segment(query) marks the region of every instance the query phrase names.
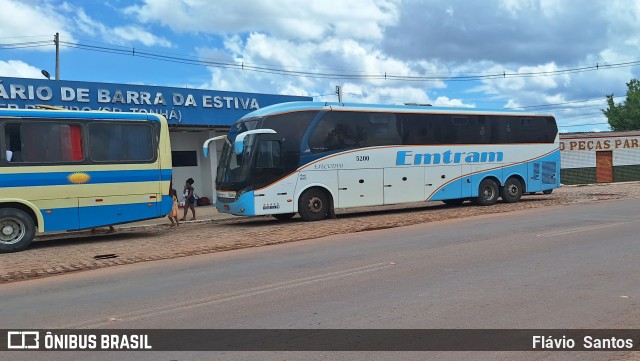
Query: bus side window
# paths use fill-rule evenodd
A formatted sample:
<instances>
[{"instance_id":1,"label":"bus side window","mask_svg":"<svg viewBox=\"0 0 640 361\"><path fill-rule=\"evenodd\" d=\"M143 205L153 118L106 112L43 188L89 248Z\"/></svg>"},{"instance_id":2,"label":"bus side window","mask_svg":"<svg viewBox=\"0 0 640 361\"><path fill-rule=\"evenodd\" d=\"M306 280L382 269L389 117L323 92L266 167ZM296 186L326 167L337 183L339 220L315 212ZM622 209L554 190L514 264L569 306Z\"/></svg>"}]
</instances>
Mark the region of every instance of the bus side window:
<instances>
[{"instance_id":1,"label":"bus side window","mask_svg":"<svg viewBox=\"0 0 640 361\"><path fill-rule=\"evenodd\" d=\"M12 162L22 162L21 153L22 146L21 144L20 131L19 124L12 124L10 123L5 125L5 156L7 161Z\"/></svg>"},{"instance_id":2,"label":"bus side window","mask_svg":"<svg viewBox=\"0 0 640 361\"><path fill-rule=\"evenodd\" d=\"M391 113L371 113L365 118L364 133L368 135L366 142L366 146L400 145L402 141L401 137L398 131L399 126L397 125L398 121L395 114Z\"/></svg>"}]
</instances>

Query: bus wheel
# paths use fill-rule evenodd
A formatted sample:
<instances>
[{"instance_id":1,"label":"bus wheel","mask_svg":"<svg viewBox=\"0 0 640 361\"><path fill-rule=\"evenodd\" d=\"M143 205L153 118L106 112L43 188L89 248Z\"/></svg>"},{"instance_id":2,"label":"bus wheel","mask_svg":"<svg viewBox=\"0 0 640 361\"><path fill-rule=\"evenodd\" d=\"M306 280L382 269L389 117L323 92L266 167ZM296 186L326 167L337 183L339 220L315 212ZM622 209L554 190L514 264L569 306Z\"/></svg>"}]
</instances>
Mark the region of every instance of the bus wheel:
<instances>
[{"instance_id":1,"label":"bus wheel","mask_svg":"<svg viewBox=\"0 0 640 361\"><path fill-rule=\"evenodd\" d=\"M459 206L466 200L463 198L459 198L461 199L452 199L442 200L442 202L449 206Z\"/></svg>"},{"instance_id":2,"label":"bus wheel","mask_svg":"<svg viewBox=\"0 0 640 361\"><path fill-rule=\"evenodd\" d=\"M494 180L490 179L484 179L479 186L479 192L478 196L475 200L477 204L481 205L486 206L492 205L496 203L498 196L498 186Z\"/></svg>"},{"instance_id":3,"label":"bus wheel","mask_svg":"<svg viewBox=\"0 0 640 361\"><path fill-rule=\"evenodd\" d=\"M519 201L523 193L523 187L520 181L516 178L512 178L507 179L504 185L501 189L501 193L500 194L503 200L508 203L514 203Z\"/></svg>"},{"instance_id":4,"label":"bus wheel","mask_svg":"<svg viewBox=\"0 0 640 361\"><path fill-rule=\"evenodd\" d=\"M0 211L0 252L14 252L21 251L27 248L35 236L35 223L31 217L25 212L19 209L7 208L2 208Z\"/></svg>"},{"instance_id":5,"label":"bus wheel","mask_svg":"<svg viewBox=\"0 0 640 361\"><path fill-rule=\"evenodd\" d=\"M551 194L553 191L553 189L548 189L550 190L544 190L542 193L546 195Z\"/></svg>"},{"instance_id":6,"label":"bus wheel","mask_svg":"<svg viewBox=\"0 0 640 361\"><path fill-rule=\"evenodd\" d=\"M295 214L296 213L285 213L283 214L273 214L272 216L278 220L282 221L286 221L291 219Z\"/></svg>"},{"instance_id":7,"label":"bus wheel","mask_svg":"<svg viewBox=\"0 0 640 361\"><path fill-rule=\"evenodd\" d=\"M299 213L302 219L306 221L316 221L324 219L328 216L329 210L329 201L326 193L318 189L309 189L302 194L299 203Z\"/></svg>"}]
</instances>

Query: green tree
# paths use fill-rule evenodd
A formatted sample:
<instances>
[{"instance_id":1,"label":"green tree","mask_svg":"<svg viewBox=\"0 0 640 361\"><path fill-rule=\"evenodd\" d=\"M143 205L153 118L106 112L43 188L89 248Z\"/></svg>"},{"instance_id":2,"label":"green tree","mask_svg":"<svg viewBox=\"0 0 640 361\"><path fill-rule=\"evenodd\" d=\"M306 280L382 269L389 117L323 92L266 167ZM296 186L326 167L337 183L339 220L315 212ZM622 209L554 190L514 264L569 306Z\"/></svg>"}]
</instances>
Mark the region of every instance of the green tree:
<instances>
[{"instance_id":1,"label":"green tree","mask_svg":"<svg viewBox=\"0 0 640 361\"><path fill-rule=\"evenodd\" d=\"M608 109L602 111L607 118L612 130L617 131L621 131L636 130L640 129L640 80L636 79L632 79L628 84L627 82L628 90L626 96L626 100L616 105L614 102L612 94L606 96L608 107Z\"/></svg>"}]
</instances>

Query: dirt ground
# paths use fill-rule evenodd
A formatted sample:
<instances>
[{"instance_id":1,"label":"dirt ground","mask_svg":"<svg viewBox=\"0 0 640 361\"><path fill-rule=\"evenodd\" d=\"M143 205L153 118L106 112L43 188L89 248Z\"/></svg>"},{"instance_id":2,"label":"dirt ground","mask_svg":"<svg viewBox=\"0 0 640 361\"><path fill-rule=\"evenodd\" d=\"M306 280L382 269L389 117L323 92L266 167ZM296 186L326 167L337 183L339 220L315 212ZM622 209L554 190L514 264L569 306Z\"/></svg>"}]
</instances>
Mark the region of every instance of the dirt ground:
<instances>
[{"instance_id":1,"label":"dirt ground","mask_svg":"<svg viewBox=\"0 0 640 361\"><path fill-rule=\"evenodd\" d=\"M113 234L94 235L87 232L79 232L38 238L27 251L0 255L0 284L4 283L65 273L132 263L180 257L297 241L337 234L341 234L388 228L465 217L527 209L624 198L640 198L640 181L580 186L563 186L549 195L540 194L523 196L520 202L513 204L500 203L488 207L474 206L467 202L459 207L448 207L440 202L416 203L401 205L339 211L337 219L308 223L297 217L288 222L282 222L270 217L219 219L204 223L184 224L179 227L170 228L164 225L124 228Z\"/></svg>"}]
</instances>

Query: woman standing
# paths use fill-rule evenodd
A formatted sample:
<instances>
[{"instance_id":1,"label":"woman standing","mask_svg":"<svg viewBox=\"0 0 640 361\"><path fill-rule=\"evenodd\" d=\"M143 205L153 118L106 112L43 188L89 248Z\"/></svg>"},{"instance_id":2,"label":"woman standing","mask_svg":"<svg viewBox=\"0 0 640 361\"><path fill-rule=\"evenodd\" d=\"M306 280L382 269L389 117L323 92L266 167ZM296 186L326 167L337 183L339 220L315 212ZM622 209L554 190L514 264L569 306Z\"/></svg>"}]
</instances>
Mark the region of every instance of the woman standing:
<instances>
[{"instance_id":1,"label":"woman standing","mask_svg":"<svg viewBox=\"0 0 640 361\"><path fill-rule=\"evenodd\" d=\"M192 212L192 218L189 220L196 220L195 209L196 198L195 198L193 185L194 181L192 178L186 180L184 188L185 204L183 217L179 220L185 221L189 208Z\"/></svg>"}]
</instances>

